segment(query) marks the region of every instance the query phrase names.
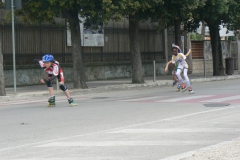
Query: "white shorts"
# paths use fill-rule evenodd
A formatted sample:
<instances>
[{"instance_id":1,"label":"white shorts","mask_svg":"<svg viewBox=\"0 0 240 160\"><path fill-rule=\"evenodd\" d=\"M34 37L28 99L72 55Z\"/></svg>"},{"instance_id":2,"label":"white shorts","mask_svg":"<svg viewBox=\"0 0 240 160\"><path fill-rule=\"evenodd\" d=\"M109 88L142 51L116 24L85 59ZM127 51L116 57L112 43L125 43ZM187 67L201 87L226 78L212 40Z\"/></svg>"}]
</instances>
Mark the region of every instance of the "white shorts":
<instances>
[{"instance_id":1,"label":"white shorts","mask_svg":"<svg viewBox=\"0 0 240 160\"><path fill-rule=\"evenodd\" d=\"M182 66L184 65L178 65L178 69L184 70L182 69L188 69L188 65L186 64L187 65Z\"/></svg>"}]
</instances>

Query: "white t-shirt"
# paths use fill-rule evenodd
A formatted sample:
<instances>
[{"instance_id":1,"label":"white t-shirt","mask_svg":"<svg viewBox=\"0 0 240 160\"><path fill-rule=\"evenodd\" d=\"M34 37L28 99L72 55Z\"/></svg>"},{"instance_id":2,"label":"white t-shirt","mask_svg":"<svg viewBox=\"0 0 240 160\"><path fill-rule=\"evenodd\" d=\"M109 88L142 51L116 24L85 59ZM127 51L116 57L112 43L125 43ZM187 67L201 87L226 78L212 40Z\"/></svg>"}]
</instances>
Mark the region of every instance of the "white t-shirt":
<instances>
[{"instance_id":1,"label":"white t-shirt","mask_svg":"<svg viewBox=\"0 0 240 160\"><path fill-rule=\"evenodd\" d=\"M179 65L186 66L187 68L188 65L186 61L186 56L182 53L178 53L177 56L173 55L172 58L172 63L175 64L177 60L178 64Z\"/></svg>"}]
</instances>

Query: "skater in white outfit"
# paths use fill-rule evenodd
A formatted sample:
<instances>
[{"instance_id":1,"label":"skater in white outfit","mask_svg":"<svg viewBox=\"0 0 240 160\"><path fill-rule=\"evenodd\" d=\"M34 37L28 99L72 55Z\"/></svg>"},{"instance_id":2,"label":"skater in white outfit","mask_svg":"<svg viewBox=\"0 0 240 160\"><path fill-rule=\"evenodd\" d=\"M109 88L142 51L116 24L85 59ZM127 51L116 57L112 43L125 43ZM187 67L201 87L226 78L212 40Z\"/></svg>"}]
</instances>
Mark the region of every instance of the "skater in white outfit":
<instances>
[{"instance_id":1,"label":"skater in white outfit","mask_svg":"<svg viewBox=\"0 0 240 160\"><path fill-rule=\"evenodd\" d=\"M175 63L175 68L173 68L172 72L172 76L173 82L172 87L176 85L177 84L178 84L177 91L180 91L181 85L180 86L179 81L176 75L176 73L178 66L178 62L176 65ZM168 72L169 65L173 62L172 61L171 59L166 65L165 70L165 72ZM181 49L177 46L173 44L172 46L175 47L179 48L178 49L178 53L182 53ZM185 57L189 56L190 52L191 54L191 48L185 56L187 56Z\"/></svg>"},{"instance_id":2,"label":"skater in white outfit","mask_svg":"<svg viewBox=\"0 0 240 160\"><path fill-rule=\"evenodd\" d=\"M177 89L176 91L179 92L182 84L185 82L181 81L183 82L179 82L179 80L176 74L178 67L178 60L175 64L175 66L172 71L172 77L174 81L173 84L173 86L177 84L178 84ZM165 68L165 72L168 72L169 64L173 63L172 62L172 60L170 60L167 64ZM178 53L182 53L182 52L179 46L173 44L172 47L177 48L178 52ZM188 53L185 55L186 57L189 56L190 52L191 54L191 49L189 49Z\"/></svg>"},{"instance_id":3,"label":"skater in white outfit","mask_svg":"<svg viewBox=\"0 0 240 160\"><path fill-rule=\"evenodd\" d=\"M179 85L180 84L183 91L183 92L187 90L190 92L188 93L194 93L190 85L190 80L189 80L187 72L188 72L189 66L187 62L186 57L183 53L179 53L179 49L181 49L177 46L175 44L172 48L173 53L172 58L173 69L174 67L175 69L175 65L177 61L178 63L178 67L176 71L176 75L179 81ZM186 81L186 84L185 84L183 79L182 78L180 74L181 74L182 71L183 73L183 75ZM191 50L188 51L191 52Z\"/></svg>"}]
</instances>

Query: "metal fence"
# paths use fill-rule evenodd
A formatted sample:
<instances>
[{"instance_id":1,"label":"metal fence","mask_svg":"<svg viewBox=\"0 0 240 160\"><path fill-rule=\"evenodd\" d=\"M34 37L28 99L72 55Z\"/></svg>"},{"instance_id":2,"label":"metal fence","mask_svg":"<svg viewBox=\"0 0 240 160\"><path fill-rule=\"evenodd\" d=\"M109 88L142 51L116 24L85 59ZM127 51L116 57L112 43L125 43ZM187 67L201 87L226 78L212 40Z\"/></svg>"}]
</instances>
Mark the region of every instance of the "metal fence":
<instances>
[{"instance_id":1,"label":"metal fence","mask_svg":"<svg viewBox=\"0 0 240 160\"><path fill-rule=\"evenodd\" d=\"M123 52L119 53L115 52L111 53L90 53L84 54L83 58L85 63L92 62L114 62L129 61L131 60L131 56L130 52ZM41 59L41 57L45 54L30 54L16 53L16 65L25 65L34 64L33 60L36 59ZM142 60L148 60L161 59L165 59L165 54L164 56L163 52L142 52L141 54ZM58 62L63 63L72 63L72 53L51 53ZM3 54L3 65L12 65L13 57L13 55L11 54Z\"/></svg>"},{"instance_id":2,"label":"metal fence","mask_svg":"<svg viewBox=\"0 0 240 160\"><path fill-rule=\"evenodd\" d=\"M46 24L38 26L26 26L22 24L15 24L15 35L16 43L15 41L16 59L16 65L24 65L33 64L33 59L37 58L41 58L45 54L50 54L54 55L55 59L62 63L72 63L72 47L66 45L67 39L66 27L64 23L60 26L55 26ZM105 41L104 47L83 47L83 55L84 63L93 62L110 62L131 61L127 20L121 23L117 22L111 22L105 27L104 32L104 36L108 37L108 41ZM165 56L163 52L163 40L162 33L159 33L148 25L144 26L140 29L139 33L139 37L140 49L142 56L142 60L154 60L165 59ZM4 60L4 65L12 65L12 39L11 24L0 24L0 40L2 43L3 56Z\"/></svg>"}]
</instances>

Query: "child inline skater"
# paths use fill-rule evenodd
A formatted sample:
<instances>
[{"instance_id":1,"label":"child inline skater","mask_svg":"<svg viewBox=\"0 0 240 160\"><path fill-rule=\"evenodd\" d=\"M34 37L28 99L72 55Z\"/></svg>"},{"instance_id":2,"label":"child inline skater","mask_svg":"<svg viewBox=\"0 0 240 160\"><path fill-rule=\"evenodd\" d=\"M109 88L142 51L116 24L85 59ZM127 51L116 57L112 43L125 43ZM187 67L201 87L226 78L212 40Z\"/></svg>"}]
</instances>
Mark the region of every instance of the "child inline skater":
<instances>
[{"instance_id":1,"label":"child inline skater","mask_svg":"<svg viewBox=\"0 0 240 160\"><path fill-rule=\"evenodd\" d=\"M172 48L173 53L172 60L173 67L175 68L175 65L177 61L178 63L178 67L176 73L176 75L179 81L179 85L178 88L180 91L180 84L181 86L181 87L183 91L183 92L187 90L190 92L188 93L194 93L194 92L191 87L190 85L190 81L187 74L188 70L189 67L187 62L186 57L183 53L179 53L179 49L181 49L177 46L175 44ZM186 85L184 82L180 74L181 74L182 71L184 76L184 77L186 81ZM191 52L191 50L188 51Z\"/></svg>"},{"instance_id":2,"label":"child inline skater","mask_svg":"<svg viewBox=\"0 0 240 160\"><path fill-rule=\"evenodd\" d=\"M41 83L45 83L47 84L50 95L51 96L48 101L49 102L48 105L50 108L51 106L54 107L55 105L55 99L54 92L52 84L52 81L56 78L58 79L59 83L59 88L64 92L68 99L68 101L71 106L75 106L77 105L74 101L70 96L69 91L65 85L64 84L64 80L63 71L58 62L54 60L54 58L52 55L48 54L47 54L42 57L42 60L36 59L34 59L34 62L38 62L40 65L42 69L44 69L47 74L47 78L40 79Z\"/></svg>"},{"instance_id":3,"label":"child inline skater","mask_svg":"<svg viewBox=\"0 0 240 160\"><path fill-rule=\"evenodd\" d=\"M178 61L177 63L176 61L175 66L172 71L173 84L172 87L176 85L178 82L178 86L176 91L179 92L181 87L181 83L180 85L177 75L176 77L176 72L178 68ZM170 63L172 63L172 60L171 60L166 64L165 71L166 72L168 72L168 68ZM176 47L178 49L178 53L182 53L181 48L180 50L180 46L179 48L178 46L173 44L172 47ZM189 56L190 52L191 54L191 49L189 49L188 53L185 55L186 57Z\"/></svg>"}]
</instances>

